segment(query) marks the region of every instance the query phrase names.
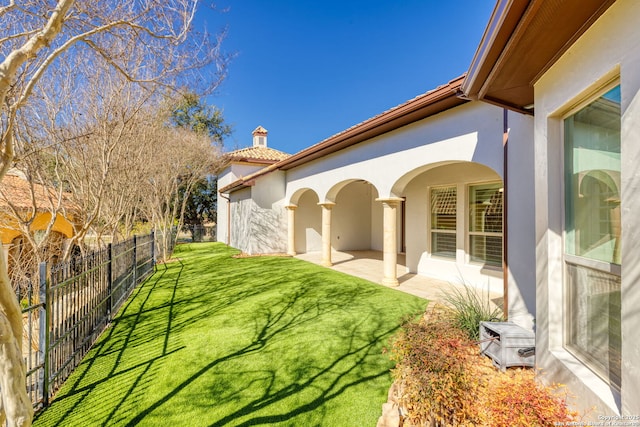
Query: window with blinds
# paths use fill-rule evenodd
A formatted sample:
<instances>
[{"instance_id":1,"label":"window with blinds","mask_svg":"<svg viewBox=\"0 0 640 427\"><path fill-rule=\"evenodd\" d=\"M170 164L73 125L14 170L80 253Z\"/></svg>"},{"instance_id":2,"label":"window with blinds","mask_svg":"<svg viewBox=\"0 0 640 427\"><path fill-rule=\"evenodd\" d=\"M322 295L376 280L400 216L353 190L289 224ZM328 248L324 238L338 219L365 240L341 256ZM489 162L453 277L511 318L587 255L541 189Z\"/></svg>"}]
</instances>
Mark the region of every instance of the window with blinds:
<instances>
[{"instance_id":1,"label":"window with blinds","mask_svg":"<svg viewBox=\"0 0 640 427\"><path fill-rule=\"evenodd\" d=\"M503 187L501 183L492 183L490 184L475 185L469 187L469 253L471 262L480 262L491 265L502 266L502 230L503 208Z\"/></svg>"},{"instance_id":2,"label":"window with blinds","mask_svg":"<svg viewBox=\"0 0 640 427\"><path fill-rule=\"evenodd\" d=\"M456 254L456 231L457 223L456 219L457 211L457 190L455 186L448 187L432 188L430 193L431 207L431 255L449 258L455 258Z\"/></svg>"}]
</instances>

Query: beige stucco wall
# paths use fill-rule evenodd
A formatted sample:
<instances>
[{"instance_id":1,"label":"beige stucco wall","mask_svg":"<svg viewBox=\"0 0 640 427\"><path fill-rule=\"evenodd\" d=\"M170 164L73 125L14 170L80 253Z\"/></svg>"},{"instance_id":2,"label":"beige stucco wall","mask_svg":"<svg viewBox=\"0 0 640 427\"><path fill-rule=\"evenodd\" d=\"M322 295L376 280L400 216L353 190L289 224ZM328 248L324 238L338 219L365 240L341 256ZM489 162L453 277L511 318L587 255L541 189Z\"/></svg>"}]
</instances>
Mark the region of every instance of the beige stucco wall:
<instances>
[{"instance_id":1,"label":"beige stucco wall","mask_svg":"<svg viewBox=\"0 0 640 427\"><path fill-rule=\"evenodd\" d=\"M296 222L295 239L295 253L316 252L322 251L322 222L321 209L318 205L319 200L315 192L308 190L302 193L297 201L297 207L295 211Z\"/></svg>"},{"instance_id":2,"label":"beige stucco wall","mask_svg":"<svg viewBox=\"0 0 640 427\"><path fill-rule=\"evenodd\" d=\"M373 226L372 219L372 210L381 211L383 206L375 200L377 193L371 185L365 182L352 182L342 189L336 198L336 204L333 209L332 230L332 238L331 243L333 248L340 251L357 250L371 250L371 230ZM382 228L382 223L377 223L375 228Z\"/></svg>"},{"instance_id":3,"label":"beige stucco wall","mask_svg":"<svg viewBox=\"0 0 640 427\"><path fill-rule=\"evenodd\" d=\"M618 0L595 23L535 84L535 184L537 283L537 333L536 340L538 364L555 382L566 383L577 397L576 404L582 410L596 406L591 416L617 414L640 415L640 292L640 266L637 257L640 252L640 196L640 175L637 171L640 160L640 54L639 36L640 3L634 0ZM562 115L619 74L622 98L622 135L621 139L622 163L622 353L622 393L616 392L578 360L563 349L563 206L562 181Z\"/></svg>"},{"instance_id":4,"label":"beige stucco wall","mask_svg":"<svg viewBox=\"0 0 640 427\"><path fill-rule=\"evenodd\" d=\"M359 181L362 189L373 188L378 197L407 197L405 217L407 229L405 235L407 271L457 282L462 281L497 292L503 292L502 270L469 263L465 253L466 234L463 227L459 236L460 254L455 262L433 258L427 252L429 235L427 218L428 188L435 183L461 183L460 195L464 196L467 183L502 180L503 158L502 142L503 132L503 109L474 101L369 140L287 171L287 200L295 200L297 192L305 188L313 189L321 201L336 202L332 215L332 246L336 249L367 249L382 250L382 205L379 201L367 202L368 194L349 182ZM439 169L438 173L428 175L434 167L460 162L466 166ZM398 211L398 247L401 248L401 215ZM531 213L528 220L528 232L533 236L533 218ZM350 217L341 213L348 211L352 213ZM367 234L365 228L368 224L371 228ZM461 219L465 220L465 214L461 211ZM526 133L531 134L530 123Z\"/></svg>"},{"instance_id":5,"label":"beige stucco wall","mask_svg":"<svg viewBox=\"0 0 640 427\"><path fill-rule=\"evenodd\" d=\"M217 205L216 228L216 238L218 242L229 243L228 229L229 211L230 207L227 200L219 193L217 193ZM217 188L219 189L233 182L233 176L231 173L231 165L219 173L217 179Z\"/></svg>"},{"instance_id":6,"label":"beige stucco wall","mask_svg":"<svg viewBox=\"0 0 640 427\"><path fill-rule=\"evenodd\" d=\"M284 172L276 171L257 180L254 185L234 192L230 195L231 203L231 231L230 246L234 247L249 254L278 253L285 253L287 249L287 217L284 205L284 191L285 185Z\"/></svg>"},{"instance_id":7,"label":"beige stucco wall","mask_svg":"<svg viewBox=\"0 0 640 427\"><path fill-rule=\"evenodd\" d=\"M459 187L460 204L465 207L468 184L501 180L503 173L503 109L481 103L468 103L287 171L286 201L297 204L299 192L312 190L320 201L336 202L332 215L332 244L335 249L367 249L382 250L382 203L365 201L368 193L349 183L359 181L362 189L374 187L377 197L406 197L406 231L405 235L407 271L457 282L463 281L496 292L504 290L502 269L469 263L466 252L467 238L465 225L460 226L458 257L455 261L432 258L428 252L428 190L431 185L456 183ZM509 219L514 230L510 234L510 262L515 268L509 271L509 283L513 290L509 295L509 318L528 328L532 328L535 309L533 173L532 117L509 112L510 157L514 164L510 173L510 206L517 212ZM296 228L305 227L307 209L315 214L316 228L307 225L306 232L311 231L318 246L320 238L319 211L299 205L296 215ZM296 243L296 252L312 251L308 236L296 238L307 241L307 248ZM401 247L400 212L398 218L398 247ZM370 232L368 236L361 225L370 223ZM461 210L459 223L464 224L466 213ZM340 215L344 211L354 212L350 217ZM370 206L369 216L364 212Z\"/></svg>"},{"instance_id":8,"label":"beige stucco wall","mask_svg":"<svg viewBox=\"0 0 640 427\"><path fill-rule=\"evenodd\" d=\"M465 104L398 129L287 171L287 185L286 196L288 200L301 188L311 188L318 194L321 201L334 201L335 194L332 190L339 183L354 180L363 180L372 184L377 190L380 198L398 196L403 186L428 165L451 161L469 161L487 165L502 177L502 109L484 103L475 102Z\"/></svg>"},{"instance_id":9,"label":"beige stucco wall","mask_svg":"<svg viewBox=\"0 0 640 427\"><path fill-rule=\"evenodd\" d=\"M333 249L341 251L374 249L382 251L382 204L376 201L378 191L370 184L363 181L353 181L340 184L341 188L336 197L336 204L332 211L332 233L331 244ZM290 201L297 206L295 211L296 225L296 253L316 252L321 250L321 221L322 215L318 197L312 189L300 190Z\"/></svg>"},{"instance_id":10,"label":"beige stucco wall","mask_svg":"<svg viewBox=\"0 0 640 427\"><path fill-rule=\"evenodd\" d=\"M513 321L527 329L533 329L536 310L535 239L535 210L534 149L533 138L534 120L532 116L509 111L507 120L509 130L507 156L508 154L508 194L507 198L508 212L506 223L508 230L508 274L509 286L508 293L509 321Z\"/></svg>"},{"instance_id":11,"label":"beige stucco wall","mask_svg":"<svg viewBox=\"0 0 640 427\"><path fill-rule=\"evenodd\" d=\"M226 168L219 173L217 181L218 190L244 176L246 176L263 168L264 165L251 164L245 163L230 163ZM229 221L228 210L229 209L227 200L218 192L217 197L216 235L216 241L227 243L228 241L228 219Z\"/></svg>"}]
</instances>

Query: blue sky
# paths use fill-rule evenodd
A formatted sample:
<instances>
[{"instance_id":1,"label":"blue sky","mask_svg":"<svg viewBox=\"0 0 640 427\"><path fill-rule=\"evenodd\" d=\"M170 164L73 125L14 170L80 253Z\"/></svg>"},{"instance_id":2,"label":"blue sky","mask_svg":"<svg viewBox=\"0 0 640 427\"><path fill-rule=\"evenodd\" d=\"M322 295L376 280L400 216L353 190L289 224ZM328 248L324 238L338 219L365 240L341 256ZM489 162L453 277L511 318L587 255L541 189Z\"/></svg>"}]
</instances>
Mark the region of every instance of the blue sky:
<instances>
[{"instance_id":1,"label":"blue sky","mask_svg":"<svg viewBox=\"0 0 640 427\"><path fill-rule=\"evenodd\" d=\"M228 25L228 36L223 43L225 51L237 54L230 65L228 77L208 102L223 110L226 121L233 125L234 134L225 141L225 149L229 150L251 146L251 131L261 124L269 131L268 146L291 154L325 139L330 136L449 81L467 71L495 3L491 0L438 1L434 0L342 0L309 1L305 0L218 0L215 11L202 6L198 13L197 22L214 32L224 25Z\"/></svg>"}]
</instances>

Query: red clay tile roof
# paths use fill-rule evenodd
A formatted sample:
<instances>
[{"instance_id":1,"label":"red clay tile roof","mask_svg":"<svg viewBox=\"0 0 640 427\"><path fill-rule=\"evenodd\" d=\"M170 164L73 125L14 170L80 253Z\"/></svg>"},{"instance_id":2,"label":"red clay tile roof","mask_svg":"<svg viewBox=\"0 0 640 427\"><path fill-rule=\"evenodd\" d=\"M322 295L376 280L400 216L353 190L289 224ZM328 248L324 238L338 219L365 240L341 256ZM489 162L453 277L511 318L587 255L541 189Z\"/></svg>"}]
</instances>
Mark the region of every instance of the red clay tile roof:
<instances>
[{"instance_id":1,"label":"red clay tile roof","mask_svg":"<svg viewBox=\"0 0 640 427\"><path fill-rule=\"evenodd\" d=\"M268 131L263 127L262 126L258 126L257 128L253 130L252 134L255 135L257 134L262 135L267 135Z\"/></svg>"},{"instance_id":2,"label":"red clay tile roof","mask_svg":"<svg viewBox=\"0 0 640 427\"><path fill-rule=\"evenodd\" d=\"M247 147L249 148L240 149L226 154L227 162L235 161L238 162L248 162L264 164L271 164L288 158L290 155L275 149L264 147Z\"/></svg>"},{"instance_id":3,"label":"red clay tile roof","mask_svg":"<svg viewBox=\"0 0 640 427\"><path fill-rule=\"evenodd\" d=\"M10 172L0 181L0 209L8 208L9 202L19 209L32 209L33 205L31 191L29 182L23 177L18 174ZM33 183L33 189L36 202L39 211L48 210L49 204L49 197L56 202L58 195L56 190L37 183ZM71 201L68 193L63 193L62 198L62 202L67 208L72 209L74 204Z\"/></svg>"}]
</instances>

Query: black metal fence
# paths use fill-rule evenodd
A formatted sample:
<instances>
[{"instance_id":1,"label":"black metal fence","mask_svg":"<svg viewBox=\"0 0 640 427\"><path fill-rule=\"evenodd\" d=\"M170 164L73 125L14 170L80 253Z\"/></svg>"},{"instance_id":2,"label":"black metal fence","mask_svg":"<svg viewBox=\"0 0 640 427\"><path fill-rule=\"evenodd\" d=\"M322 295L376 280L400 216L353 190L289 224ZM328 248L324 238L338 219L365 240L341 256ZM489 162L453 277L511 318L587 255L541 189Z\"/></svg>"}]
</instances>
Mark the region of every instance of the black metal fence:
<instances>
[{"instance_id":1,"label":"black metal fence","mask_svg":"<svg viewBox=\"0 0 640 427\"><path fill-rule=\"evenodd\" d=\"M185 229L191 234L191 238L193 242L216 241L216 226L204 225L189 225L182 228Z\"/></svg>"},{"instance_id":2,"label":"black metal fence","mask_svg":"<svg viewBox=\"0 0 640 427\"><path fill-rule=\"evenodd\" d=\"M111 245L106 248L76 259L48 267L44 262L40 266L39 283L18 287L21 291L17 295L23 308L23 354L27 369L27 389L36 410L47 406L50 398L79 364L90 348L135 287L154 272L155 257L158 252L158 242L152 233L145 236L136 236L131 239Z\"/></svg>"}]
</instances>

